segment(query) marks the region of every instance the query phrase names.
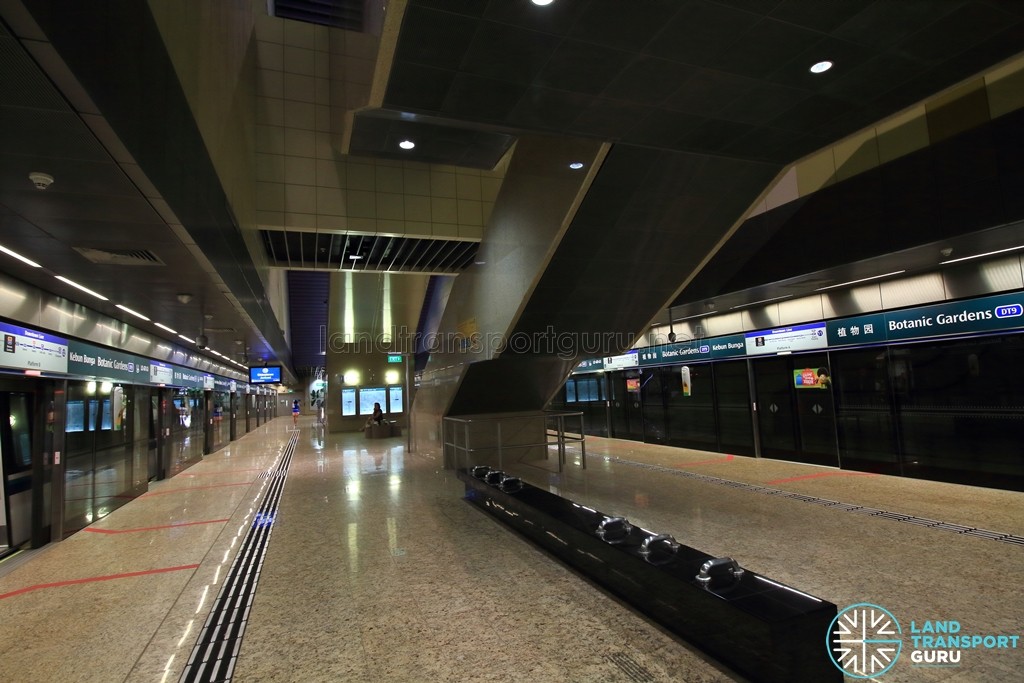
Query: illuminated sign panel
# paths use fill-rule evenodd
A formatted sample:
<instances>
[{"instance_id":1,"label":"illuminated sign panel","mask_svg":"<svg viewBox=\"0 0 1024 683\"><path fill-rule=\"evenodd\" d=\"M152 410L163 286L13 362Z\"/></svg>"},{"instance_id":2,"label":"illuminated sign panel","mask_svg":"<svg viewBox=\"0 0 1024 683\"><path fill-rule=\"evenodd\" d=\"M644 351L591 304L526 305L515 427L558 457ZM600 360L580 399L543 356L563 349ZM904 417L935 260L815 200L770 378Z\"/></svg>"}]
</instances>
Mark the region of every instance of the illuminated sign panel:
<instances>
[{"instance_id":1,"label":"illuminated sign panel","mask_svg":"<svg viewBox=\"0 0 1024 683\"><path fill-rule=\"evenodd\" d=\"M269 384L281 382L281 366L272 366L270 367L250 368L250 383L255 384Z\"/></svg>"}]
</instances>

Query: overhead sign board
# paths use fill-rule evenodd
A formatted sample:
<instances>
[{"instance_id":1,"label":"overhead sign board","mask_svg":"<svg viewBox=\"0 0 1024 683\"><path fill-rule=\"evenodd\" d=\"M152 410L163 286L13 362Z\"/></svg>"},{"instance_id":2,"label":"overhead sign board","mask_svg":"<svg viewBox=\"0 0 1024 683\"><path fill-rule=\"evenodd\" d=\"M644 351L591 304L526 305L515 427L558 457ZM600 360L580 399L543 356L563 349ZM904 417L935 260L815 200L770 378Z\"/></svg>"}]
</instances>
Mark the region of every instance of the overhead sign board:
<instances>
[{"instance_id":1,"label":"overhead sign board","mask_svg":"<svg viewBox=\"0 0 1024 683\"><path fill-rule=\"evenodd\" d=\"M702 339L656 347L645 348L639 350L639 361L641 366L658 365L680 362L694 362L742 356L746 354L746 347L744 335L732 335L708 339Z\"/></svg>"},{"instance_id":2,"label":"overhead sign board","mask_svg":"<svg viewBox=\"0 0 1024 683\"><path fill-rule=\"evenodd\" d=\"M644 348L619 356L585 360L578 365L574 373L621 369L639 366L652 366L705 361L733 357L760 356L912 340L1024 329L1024 291L949 303L944 303L902 310L868 314L824 322L818 322Z\"/></svg>"},{"instance_id":3,"label":"overhead sign board","mask_svg":"<svg viewBox=\"0 0 1024 683\"><path fill-rule=\"evenodd\" d=\"M813 323L749 332L744 335L747 355L760 355L796 352L827 348L826 326L824 322Z\"/></svg>"},{"instance_id":4,"label":"overhead sign board","mask_svg":"<svg viewBox=\"0 0 1024 683\"><path fill-rule=\"evenodd\" d=\"M72 340L69 344L69 360L67 370L70 374L131 383L147 384L151 383L151 361L141 357Z\"/></svg>"},{"instance_id":5,"label":"overhead sign board","mask_svg":"<svg viewBox=\"0 0 1024 683\"><path fill-rule=\"evenodd\" d=\"M281 383L281 366L271 366L269 367L262 367L250 368L250 383L257 384Z\"/></svg>"},{"instance_id":6,"label":"overhead sign board","mask_svg":"<svg viewBox=\"0 0 1024 683\"><path fill-rule=\"evenodd\" d=\"M174 383L174 367L158 361L150 361L149 365L150 377L150 381L155 384L170 385Z\"/></svg>"},{"instance_id":7,"label":"overhead sign board","mask_svg":"<svg viewBox=\"0 0 1024 683\"><path fill-rule=\"evenodd\" d=\"M593 358L584 360L579 363L574 371L578 373L595 372L604 370L604 358Z\"/></svg>"},{"instance_id":8,"label":"overhead sign board","mask_svg":"<svg viewBox=\"0 0 1024 683\"><path fill-rule=\"evenodd\" d=\"M945 336L989 332L1014 329L1024 327L1024 293L1018 292L958 302L938 304L899 311L892 311L842 319L828 322L828 343L833 347Z\"/></svg>"},{"instance_id":9,"label":"overhead sign board","mask_svg":"<svg viewBox=\"0 0 1024 683\"><path fill-rule=\"evenodd\" d=\"M0 331L3 335L3 347L0 353L0 366L27 370L66 373L68 365L68 341L60 337L19 326L0 323Z\"/></svg>"},{"instance_id":10,"label":"overhead sign board","mask_svg":"<svg viewBox=\"0 0 1024 683\"><path fill-rule=\"evenodd\" d=\"M626 354L604 358L603 366L605 370L613 370L637 367L639 363L637 351L633 351Z\"/></svg>"},{"instance_id":11,"label":"overhead sign board","mask_svg":"<svg viewBox=\"0 0 1024 683\"><path fill-rule=\"evenodd\" d=\"M174 370L174 385L179 386L196 389L203 389L205 386L204 374L200 371L176 367Z\"/></svg>"}]
</instances>

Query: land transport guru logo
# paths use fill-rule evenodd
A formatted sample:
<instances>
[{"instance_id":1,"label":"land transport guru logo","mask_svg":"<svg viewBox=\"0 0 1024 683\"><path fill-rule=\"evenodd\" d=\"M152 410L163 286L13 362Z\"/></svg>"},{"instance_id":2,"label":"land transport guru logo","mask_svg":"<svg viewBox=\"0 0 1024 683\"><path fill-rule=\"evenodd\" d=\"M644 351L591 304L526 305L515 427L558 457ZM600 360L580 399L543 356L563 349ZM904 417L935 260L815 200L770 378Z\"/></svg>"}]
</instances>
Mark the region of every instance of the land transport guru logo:
<instances>
[{"instance_id":1,"label":"land transport guru logo","mask_svg":"<svg viewBox=\"0 0 1024 683\"><path fill-rule=\"evenodd\" d=\"M852 678L872 678L888 672L900 657L903 645L903 630L895 616L885 608L871 603L859 603L843 609L832 621L826 635L826 644L830 658L843 674ZM911 648L909 657L914 667L959 667L964 649L1012 649L1018 647L1020 635L984 635L963 633L960 622L953 620L928 620L918 622L911 620L909 636Z\"/></svg>"},{"instance_id":2,"label":"land transport guru logo","mask_svg":"<svg viewBox=\"0 0 1024 683\"><path fill-rule=\"evenodd\" d=\"M888 672L898 659L902 648L902 630L897 619L884 608L868 603L859 603L843 609L830 624L826 639L830 657L835 665L846 675L855 678L868 678Z\"/></svg>"}]
</instances>

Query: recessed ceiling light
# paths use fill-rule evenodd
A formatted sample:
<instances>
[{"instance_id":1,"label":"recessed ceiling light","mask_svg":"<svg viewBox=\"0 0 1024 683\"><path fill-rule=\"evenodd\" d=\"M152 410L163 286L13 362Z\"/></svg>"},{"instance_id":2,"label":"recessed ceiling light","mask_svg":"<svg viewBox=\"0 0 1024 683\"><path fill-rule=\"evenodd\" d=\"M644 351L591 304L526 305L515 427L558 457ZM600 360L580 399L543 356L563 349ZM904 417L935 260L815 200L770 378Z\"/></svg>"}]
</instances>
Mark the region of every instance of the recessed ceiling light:
<instances>
[{"instance_id":1,"label":"recessed ceiling light","mask_svg":"<svg viewBox=\"0 0 1024 683\"><path fill-rule=\"evenodd\" d=\"M195 340L184 335L180 334L178 336L182 339L190 343L194 344Z\"/></svg>"},{"instance_id":2,"label":"recessed ceiling light","mask_svg":"<svg viewBox=\"0 0 1024 683\"><path fill-rule=\"evenodd\" d=\"M410 150L415 147L415 143L410 140L404 140L399 143L399 147L406 150Z\"/></svg>"},{"instance_id":3,"label":"recessed ceiling light","mask_svg":"<svg viewBox=\"0 0 1024 683\"><path fill-rule=\"evenodd\" d=\"M531 0L535 5L540 6L546 6L552 3L554 1L552 0Z\"/></svg>"},{"instance_id":4,"label":"recessed ceiling light","mask_svg":"<svg viewBox=\"0 0 1024 683\"><path fill-rule=\"evenodd\" d=\"M0 251L31 266L36 268L41 267L41 265L9 249L3 246L0 246Z\"/></svg>"},{"instance_id":5,"label":"recessed ceiling light","mask_svg":"<svg viewBox=\"0 0 1024 683\"><path fill-rule=\"evenodd\" d=\"M150 321L150 319L144 315L129 308L120 304L115 304L116 307L130 314L140 318L147 321Z\"/></svg>"},{"instance_id":6,"label":"recessed ceiling light","mask_svg":"<svg viewBox=\"0 0 1024 683\"><path fill-rule=\"evenodd\" d=\"M569 164L569 168L575 170L581 169L585 165L581 162L573 162Z\"/></svg>"},{"instance_id":7,"label":"recessed ceiling light","mask_svg":"<svg viewBox=\"0 0 1024 683\"><path fill-rule=\"evenodd\" d=\"M879 275L873 276L828 286L815 289L814 291L821 291L836 288L887 277L904 273L906 269Z\"/></svg>"},{"instance_id":8,"label":"recessed ceiling light","mask_svg":"<svg viewBox=\"0 0 1024 683\"><path fill-rule=\"evenodd\" d=\"M356 260L360 260L364 257L363 256L354 254L350 255L349 254L349 259L354 261Z\"/></svg>"},{"instance_id":9,"label":"recessed ceiling light","mask_svg":"<svg viewBox=\"0 0 1024 683\"><path fill-rule=\"evenodd\" d=\"M1024 245L993 251L949 260L941 261L940 264L942 265L989 256L1016 250L1024 249Z\"/></svg>"},{"instance_id":10,"label":"recessed ceiling light","mask_svg":"<svg viewBox=\"0 0 1024 683\"><path fill-rule=\"evenodd\" d=\"M104 301L108 300L106 297L92 290L69 279L59 275L55 278L65 283L80 290L90 294Z\"/></svg>"},{"instance_id":11,"label":"recessed ceiling light","mask_svg":"<svg viewBox=\"0 0 1024 683\"><path fill-rule=\"evenodd\" d=\"M178 334L176 331L158 322L154 323L157 327L174 334Z\"/></svg>"},{"instance_id":12,"label":"recessed ceiling light","mask_svg":"<svg viewBox=\"0 0 1024 683\"><path fill-rule=\"evenodd\" d=\"M810 67L810 71L815 74L822 73L830 69L833 65L832 61L825 60L819 62L815 64Z\"/></svg>"},{"instance_id":13,"label":"recessed ceiling light","mask_svg":"<svg viewBox=\"0 0 1024 683\"><path fill-rule=\"evenodd\" d=\"M760 304L767 303L787 298L794 296L791 294L787 294L789 295L785 295L757 301L739 305L731 307L730 310L734 310L739 308L743 308L748 306L752 306Z\"/></svg>"}]
</instances>

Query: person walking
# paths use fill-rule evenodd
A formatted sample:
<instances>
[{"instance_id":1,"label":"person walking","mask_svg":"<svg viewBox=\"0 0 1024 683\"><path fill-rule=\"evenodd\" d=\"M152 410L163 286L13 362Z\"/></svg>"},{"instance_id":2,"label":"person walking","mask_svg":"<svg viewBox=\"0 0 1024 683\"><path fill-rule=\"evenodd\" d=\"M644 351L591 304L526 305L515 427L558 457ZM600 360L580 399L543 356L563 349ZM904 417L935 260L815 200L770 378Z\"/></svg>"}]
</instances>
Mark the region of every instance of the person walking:
<instances>
[{"instance_id":1,"label":"person walking","mask_svg":"<svg viewBox=\"0 0 1024 683\"><path fill-rule=\"evenodd\" d=\"M297 426L298 419L300 412L300 408L299 399L294 399L292 407L293 425Z\"/></svg>"}]
</instances>

